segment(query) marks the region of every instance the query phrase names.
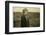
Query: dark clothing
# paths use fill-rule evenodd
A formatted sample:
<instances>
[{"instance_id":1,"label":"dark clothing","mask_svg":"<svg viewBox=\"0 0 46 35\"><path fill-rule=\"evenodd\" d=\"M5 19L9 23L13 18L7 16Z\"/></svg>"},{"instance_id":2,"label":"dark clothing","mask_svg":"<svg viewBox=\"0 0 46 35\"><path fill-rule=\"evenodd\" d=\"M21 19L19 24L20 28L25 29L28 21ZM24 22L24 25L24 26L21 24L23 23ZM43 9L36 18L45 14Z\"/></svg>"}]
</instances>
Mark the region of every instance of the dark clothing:
<instances>
[{"instance_id":1,"label":"dark clothing","mask_svg":"<svg viewBox=\"0 0 46 35\"><path fill-rule=\"evenodd\" d=\"M23 14L23 16L21 16L21 27L29 27L29 20L26 20L26 18ZM27 19L28 19L28 18L27 17Z\"/></svg>"}]
</instances>

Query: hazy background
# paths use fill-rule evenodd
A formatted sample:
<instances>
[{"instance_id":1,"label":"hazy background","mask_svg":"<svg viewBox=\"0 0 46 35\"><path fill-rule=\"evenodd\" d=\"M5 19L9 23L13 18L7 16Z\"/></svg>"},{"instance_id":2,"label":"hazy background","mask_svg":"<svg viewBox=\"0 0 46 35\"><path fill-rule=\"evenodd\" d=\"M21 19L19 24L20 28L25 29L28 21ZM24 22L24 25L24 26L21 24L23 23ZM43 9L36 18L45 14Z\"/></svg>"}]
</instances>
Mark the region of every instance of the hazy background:
<instances>
[{"instance_id":1,"label":"hazy background","mask_svg":"<svg viewBox=\"0 0 46 35\"><path fill-rule=\"evenodd\" d=\"M13 7L13 12L22 12L23 9L26 8L28 9L28 12L40 12L40 8L32 7Z\"/></svg>"},{"instance_id":2,"label":"hazy background","mask_svg":"<svg viewBox=\"0 0 46 35\"><path fill-rule=\"evenodd\" d=\"M29 9L27 6L28 11L29 21L29 26L32 27L40 27L40 8L30 7ZM13 19L15 20L15 24L14 22L13 25L15 27L21 27L21 17L24 7L13 7Z\"/></svg>"}]
</instances>

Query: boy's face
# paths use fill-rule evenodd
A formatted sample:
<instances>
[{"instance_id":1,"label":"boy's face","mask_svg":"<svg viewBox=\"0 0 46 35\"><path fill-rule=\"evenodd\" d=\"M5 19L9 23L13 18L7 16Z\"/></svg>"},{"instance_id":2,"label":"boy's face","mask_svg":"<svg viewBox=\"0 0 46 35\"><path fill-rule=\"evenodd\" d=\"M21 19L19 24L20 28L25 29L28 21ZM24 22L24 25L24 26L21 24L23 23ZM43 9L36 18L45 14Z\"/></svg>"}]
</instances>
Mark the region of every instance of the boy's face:
<instances>
[{"instance_id":1,"label":"boy's face","mask_svg":"<svg viewBox=\"0 0 46 35\"><path fill-rule=\"evenodd\" d=\"M27 15L27 11L25 11L24 15Z\"/></svg>"}]
</instances>

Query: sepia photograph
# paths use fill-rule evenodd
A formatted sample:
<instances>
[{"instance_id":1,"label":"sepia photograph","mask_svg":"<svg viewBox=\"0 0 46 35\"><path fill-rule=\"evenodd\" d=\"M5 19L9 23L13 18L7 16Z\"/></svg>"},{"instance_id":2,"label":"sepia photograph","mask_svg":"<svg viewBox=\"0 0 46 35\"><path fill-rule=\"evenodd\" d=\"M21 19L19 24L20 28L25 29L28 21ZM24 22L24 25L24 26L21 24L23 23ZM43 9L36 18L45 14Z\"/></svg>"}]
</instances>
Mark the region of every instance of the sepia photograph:
<instances>
[{"instance_id":1,"label":"sepia photograph","mask_svg":"<svg viewBox=\"0 0 46 35\"><path fill-rule=\"evenodd\" d=\"M46 4L42 3L30 2L26 2L14 1L6 1L5 4L5 32L6 34L10 34L23 33L27 33L40 32L44 32L45 30L45 6L44 5Z\"/></svg>"},{"instance_id":2,"label":"sepia photograph","mask_svg":"<svg viewBox=\"0 0 46 35\"><path fill-rule=\"evenodd\" d=\"M40 8L32 7L13 7L13 27L40 27Z\"/></svg>"}]
</instances>

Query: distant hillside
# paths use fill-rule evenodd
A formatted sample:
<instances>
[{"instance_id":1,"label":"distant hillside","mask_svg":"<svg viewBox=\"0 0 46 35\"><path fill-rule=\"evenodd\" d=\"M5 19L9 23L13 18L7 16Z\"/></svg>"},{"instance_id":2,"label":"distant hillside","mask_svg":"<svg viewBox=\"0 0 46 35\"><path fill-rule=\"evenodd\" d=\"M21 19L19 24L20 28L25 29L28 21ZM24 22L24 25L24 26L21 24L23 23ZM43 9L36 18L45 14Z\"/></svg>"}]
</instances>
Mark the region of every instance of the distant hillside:
<instances>
[{"instance_id":1,"label":"distant hillside","mask_svg":"<svg viewBox=\"0 0 46 35\"><path fill-rule=\"evenodd\" d=\"M40 12L28 12L29 20L29 26L32 27L39 27L40 25ZM21 19L22 13L20 12L14 12L13 14L15 18L16 23L15 24L16 27L20 27L21 25Z\"/></svg>"}]
</instances>

